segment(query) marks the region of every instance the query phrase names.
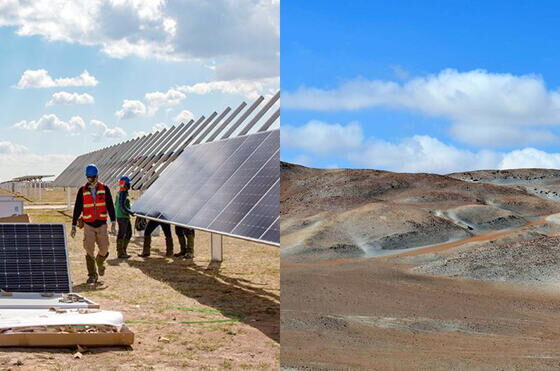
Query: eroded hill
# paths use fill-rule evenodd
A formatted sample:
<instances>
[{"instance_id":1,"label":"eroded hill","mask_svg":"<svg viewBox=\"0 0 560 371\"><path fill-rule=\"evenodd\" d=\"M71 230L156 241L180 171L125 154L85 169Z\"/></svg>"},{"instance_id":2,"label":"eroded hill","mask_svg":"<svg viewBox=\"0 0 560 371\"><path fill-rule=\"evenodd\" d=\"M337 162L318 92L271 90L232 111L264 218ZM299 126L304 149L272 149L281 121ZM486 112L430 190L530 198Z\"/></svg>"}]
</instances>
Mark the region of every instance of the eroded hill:
<instances>
[{"instance_id":1,"label":"eroded hill","mask_svg":"<svg viewBox=\"0 0 560 371\"><path fill-rule=\"evenodd\" d=\"M282 249L284 255L309 259L384 255L389 251L422 247L461 239L491 230L501 230L521 226L540 216L560 212L560 204L547 196L530 190L541 186L553 187L560 182L560 171L554 170L525 169L502 171L483 171L442 175L418 173L411 174L372 170L340 169L330 170L309 168L282 162L281 169L281 193Z\"/></svg>"}]
</instances>

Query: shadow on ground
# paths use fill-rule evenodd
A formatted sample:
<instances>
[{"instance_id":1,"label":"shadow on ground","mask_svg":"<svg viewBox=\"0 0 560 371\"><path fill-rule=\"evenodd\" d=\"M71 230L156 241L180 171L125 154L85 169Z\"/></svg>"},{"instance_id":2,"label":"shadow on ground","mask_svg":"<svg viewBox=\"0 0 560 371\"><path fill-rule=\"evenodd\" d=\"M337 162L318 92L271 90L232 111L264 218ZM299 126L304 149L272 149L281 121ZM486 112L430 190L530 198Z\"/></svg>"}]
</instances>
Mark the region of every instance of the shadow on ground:
<instances>
[{"instance_id":1,"label":"shadow on ground","mask_svg":"<svg viewBox=\"0 0 560 371\"><path fill-rule=\"evenodd\" d=\"M257 329L279 344L279 296L257 287L250 281L244 279L228 277L220 274L220 265L213 263L205 267L196 265L188 265L184 260L179 258L169 259L155 255L142 261L136 260L125 260L127 264L142 271L145 275L170 285L173 289L186 296L197 300L200 304L212 307L221 311L223 315L229 318L236 319ZM112 264L123 262L118 260Z\"/></svg>"}]
</instances>

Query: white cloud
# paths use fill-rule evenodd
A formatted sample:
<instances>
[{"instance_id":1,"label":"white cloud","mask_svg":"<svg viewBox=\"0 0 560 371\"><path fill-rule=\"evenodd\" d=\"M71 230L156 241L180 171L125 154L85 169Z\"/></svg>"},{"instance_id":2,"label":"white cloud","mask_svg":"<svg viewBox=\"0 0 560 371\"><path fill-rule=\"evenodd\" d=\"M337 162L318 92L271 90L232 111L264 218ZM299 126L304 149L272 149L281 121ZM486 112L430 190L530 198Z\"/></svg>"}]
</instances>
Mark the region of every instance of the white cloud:
<instances>
[{"instance_id":1,"label":"white cloud","mask_svg":"<svg viewBox=\"0 0 560 371\"><path fill-rule=\"evenodd\" d=\"M91 120L90 125L95 128L97 132L94 136L95 140L99 140L107 138L112 139L124 138L126 136L126 132L122 128L118 127L110 128L104 122L97 120Z\"/></svg>"},{"instance_id":2,"label":"white cloud","mask_svg":"<svg viewBox=\"0 0 560 371\"><path fill-rule=\"evenodd\" d=\"M27 147L7 141L0 141L0 154L14 154L27 152Z\"/></svg>"},{"instance_id":3,"label":"white cloud","mask_svg":"<svg viewBox=\"0 0 560 371\"><path fill-rule=\"evenodd\" d=\"M251 100L257 99L260 95L271 96L278 90L279 82L279 78L264 78L266 79L246 80L239 79L228 81L217 81L197 83L192 85L185 85L176 87L176 89L187 94L205 95L215 91L227 94L239 95Z\"/></svg>"},{"instance_id":4,"label":"white cloud","mask_svg":"<svg viewBox=\"0 0 560 371\"><path fill-rule=\"evenodd\" d=\"M151 133L155 133L155 132L167 129L169 129L169 125L166 124L162 122L161 122L152 126L151 131ZM134 133L133 131L132 138L134 138L144 136L150 134L150 132L142 131L135 131Z\"/></svg>"},{"instance_id":5,"label":"white cloud","mask_svg":"<svg viewBox=\"0 0 560 371\"><path fill-rule=\"evenodd\" d=\"M315 120L313 120L302 126L296 127L288 125L282 126L281 135L281 142L283 147L304 150L316 154L323 155L327 155L343 151L353 150L359 148L362 144L364 139L362 129L358 124L354 123L345 126L337 124L330 124Z\"/></svg>"},{"instance_id":6,"label":"white cloud","mask_svg":"<svg viewBox=\"0 0 560 371\"><path fill-rule=\"evenodd\" d=\"M59 78L53 79L46 70L42 69L37 70L25 70L15 88L23 89L34 88L74 87L95 86L98 84L98 80L87 71L85 71L77 77L63 78Z\"/></svg>"},{"instance_id":7,"label":"white cloud","mask_svg":"<svg viewBox=\"0 0 560 371\"><path fill-rule=\"evenodd\" d=\"M497 152L485 151L474 152L461 149L443 143L437 139L429 136L416 135L396 142L390 142L374 139L368 141L358 150L347 153L347 159L355 164L371 168L384 169L403 172L420 172L443 173L480 169L490 169L498 167L500 156Z\"/></svg>"},{"instance_id":8,"label":"white cloud","mask_svg":"<svg viewBox=\"0 0 560 371\"><path fill-rule=\"evenodd\" d=\"M543 127L560 125L560 92L556 90L549 90L541 77L534 75L519 75L490 73L483 70L464 72L448 69L436 75L415 78L403 84L390 81L355 79L330 90L303 87L292 93L283 93L283 108L318 110L357 110L372 107L383 107L408 110L421 113L430 117L443 118L452 122L451 133L458 139L469 144L478 146L491 144L497 146L527 145L552 141L556 137ZM489 133L501 133L489 140ZM527 126L532 128L530 132L525 129Z\"/></svg>"},{"instance_id":9,"label":"white cloud","mask_svg":"<svg viewBox=\"0 0 560 371\"><path fill-rule=\"evenodd\" d=\"M169 89L166 93L157 91L145 94L145 101L147 102L149 114L153 114L158 111L162 107L166 107L178 105L182 100L186 98L185 94L175 89Z\"/></svg>"},{"instance_id":10,"label":"white cloud","mask_svg":"<svg viewBox=\"0 0 560 371\"><path fill-rule=\"evenodd\" d=\"M293 158L312 167L312 159L323 158L346 161L354 166L403 172L417 172L446 173L482 169L504 169L533 167L538 168L560 168L560 153L550 153L529 147L508 152L485 150L475 151L463 149L442 142L436 138L423 135L417 135L394 141L388 141L375 138L364 138L359 124L353 123L346 126L315 121L311 121L307 124L299 127L289 126L282 126L282 148L299 150L299 153Z\"/></svg>"},{"instance_id":11,"label":"white cloud","mask_svg":"<svg viewBox=\"0 0 560 371\"><path fill-rule=\"evenodd\" d=\"M191 112L187 110L182 110L178 115L173 118L173 121L176 123L186 123L193 119L194 119L194 114Z\"/></svg>"},{"instance_id":12,"label":"white cloud","mask_svg":"<svg viewBox=\"0 0 560 371\"><path fill-rule=\"evenodd\" d=\"M47 106L59 105L80 104L94 104L94 98L90 95L86 93L81 94L77 93L71 93L62 91L53 94L50 100L47 104Z\"/></svg>"},{"instance_id":13,"label":"white cloud","mask_svg":"<svg viewBox=\"0 0 560 371\"><path fill-rule=\"evenodd\" d=\"M149 132L143 131L135 131L134 133L133 131L132 138L134 138L141 137L149 134Z\"/></svg>"},{"instance_id":14,"label":"white cloud","mask_svg":"<svg viewBox=\"0 0 560 371\"><path fill-rule=\"evenodd\" d=\"M88 0L16 1L0 2L0 26L15 26L18 34L23 36L38 35L48 40L99 46L104 53L117 58L133 55L145 58L152 57L186 60L218 60L216 72L219 79L279 76L279 0L222 0L210 1L188 0L152 0L148 1L134 0Z\"/></svg>"},{"instance_id":15,"label":"white cloud","mask_svg":"<svg viewBox=\"0 0 560 371\"><path fill-rule=\"evenodd\" d=\"M170 127L166 124L162 122L156 124L152 127L152 131L159 131L164 130L169 128Z\"/></svg>"},{"instance_id":16,"label":"white cloud","mask_svg":"<svg viewBox=\"0 0 560 371\"><path fill-rule=\"evenodd\" d=\"M122 105L122 109L115 113L119 118L124 119L129 119L141 116L146 116L147 112L146 106L141 101L135 100L124 100Z\"/></svg>"},{"instance_id":17,"label":"white cloud","mask_svg":"<svg viewBox=\"0 0 560 371\"><path fill-rule=\"evenodd\" d=\"M14 127L27 130L44 131L54 131L77 132L83 130L86 125L83 119L79 116L74 116L67 121L63 121L53 114L45 114L37 120L27 121L28 120L23 120L13 125Z\"/></svg>"},{"instance_id":18,"label":"white cloud","mask_svg":"<svg viewBox=\"0 0 560 371\"><path fill-rule=\"evenodd\" d=\"M560 153L549 153L533 148L525 148L525 149L513 151L504 155L498 167L499 169L522 168L552 168L556 169L560 168Z\"/></svg>"}]
</instances>

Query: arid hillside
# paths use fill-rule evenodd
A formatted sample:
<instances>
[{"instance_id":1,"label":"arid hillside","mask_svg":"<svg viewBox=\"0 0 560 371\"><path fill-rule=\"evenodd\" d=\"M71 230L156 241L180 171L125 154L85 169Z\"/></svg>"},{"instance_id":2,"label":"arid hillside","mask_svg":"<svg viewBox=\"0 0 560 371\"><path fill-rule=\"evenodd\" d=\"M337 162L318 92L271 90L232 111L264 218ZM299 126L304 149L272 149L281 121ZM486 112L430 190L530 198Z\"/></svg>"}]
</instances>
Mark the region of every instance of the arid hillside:
<instances>
[{"instance_id":1,"label":"arid hillside","mask_svg":"<svg viewBox=\"0 0 560 371\"><path fill-rule=\"evenodd\" d=\"M306 258L325 258L367 256L377 256L396 249L410 249L462 239L490 230L501 230L521 226L540 216L560 212L560 204L548 198L527 189L528 179L538 179L539 185L546 179L550 187L555 181L560 183L560 171L546 170L540 176L536 169L494 172L502 177L509 176L526 182L518 186L490 184L492 171L483 172L485 181L474 181L484 178L476 172L449 175L393 173L385 171L341 169L329 170L308 168L282 162L281 181L282 250L284 254Z\"/></svg>"}]
</instances>

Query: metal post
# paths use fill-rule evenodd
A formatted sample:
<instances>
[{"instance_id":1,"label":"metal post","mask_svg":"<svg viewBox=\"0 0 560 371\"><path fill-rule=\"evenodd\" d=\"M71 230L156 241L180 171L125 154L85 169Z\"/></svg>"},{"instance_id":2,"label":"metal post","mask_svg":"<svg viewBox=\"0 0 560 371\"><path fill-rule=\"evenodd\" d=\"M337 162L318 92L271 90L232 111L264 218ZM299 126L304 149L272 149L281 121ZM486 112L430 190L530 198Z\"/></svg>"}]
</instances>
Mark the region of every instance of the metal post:
<instances>
[{"instance_id":1,"label":"metal post","mask_svg":"<svg viewBox=\"0 0 560 371\"><path fill-rule=\"evenodd\" d=\"M67 207L68 209L72 209L71 196L71 187L66 187L67 195Z\"/></svg>"},{"instance_id":2,"label":"metal post","mask_svg":"<svg viewBox=\"0 0 560 371\"><path fill-rule=\"evenodd\" d=\"M211 261L214 262L222 262L223 260L223 236L219 234L211 233Z\"/></svg>"},{"instance_id":3,"label":"metal post","mask_svg":"<svg viewBox=\"0 0 560 371\"><path fill-rule=\"evenodd\" d=\"M39 182L39 200L42 201L42 190L43 182L41 179Z\"/></svg>"}]
</instances>

